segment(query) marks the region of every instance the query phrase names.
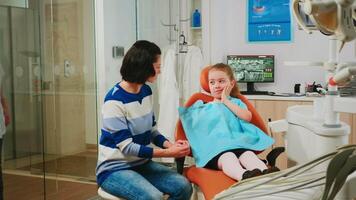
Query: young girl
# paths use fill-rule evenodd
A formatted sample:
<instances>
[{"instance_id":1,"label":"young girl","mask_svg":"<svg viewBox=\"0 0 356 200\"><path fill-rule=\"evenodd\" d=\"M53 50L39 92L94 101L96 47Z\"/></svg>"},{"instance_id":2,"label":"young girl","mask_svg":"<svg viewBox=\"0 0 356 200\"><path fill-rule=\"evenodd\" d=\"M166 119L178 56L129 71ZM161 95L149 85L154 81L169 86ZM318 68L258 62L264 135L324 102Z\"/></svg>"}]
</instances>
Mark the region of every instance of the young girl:
<instances>
[{"instance_id":1,"label":"young girl","mask_svg":"<svg viewBox=\"0 0 356 200\"><path fill-rule=\"evenodd\" d=\"M257 157L254 151L261 151L267 148L273 144L274 140L268 136L258 128L249 122L251 119L252 115L245 104L241 100L237 98L239 91L231 68L227 65L221 63L215 65L210 68L208 76L210 92L214 100L206 105L202 101L198 101L188 108L180 108L179 111L183 126L192 149L193 155L195 157L197 166L217 170L221 170L228 176L236 180L240 180L256 176L276 170L275 167L271 170L267 168L266 164Z\"/></svg>"}]
</instances>

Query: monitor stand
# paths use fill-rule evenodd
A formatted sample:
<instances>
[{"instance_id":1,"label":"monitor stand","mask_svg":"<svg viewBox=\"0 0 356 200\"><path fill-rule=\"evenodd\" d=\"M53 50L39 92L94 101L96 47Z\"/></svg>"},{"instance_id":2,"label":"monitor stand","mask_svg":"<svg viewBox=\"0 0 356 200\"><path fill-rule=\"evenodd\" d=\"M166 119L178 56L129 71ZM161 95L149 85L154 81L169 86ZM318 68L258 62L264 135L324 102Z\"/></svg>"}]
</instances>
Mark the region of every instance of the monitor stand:
<instances>
[{"instance_id":1,"label":"monitor stand","mask_svg":"<svg viewBox=\"0 0 356 200\"><path fill-rule=\"evenodd\" d=\"M269 94L268 91L256 91L254 86L254 82L247 82L247 91L241 91L241 94L246 95L267 95Z\"/></svg>"}]
</instances>

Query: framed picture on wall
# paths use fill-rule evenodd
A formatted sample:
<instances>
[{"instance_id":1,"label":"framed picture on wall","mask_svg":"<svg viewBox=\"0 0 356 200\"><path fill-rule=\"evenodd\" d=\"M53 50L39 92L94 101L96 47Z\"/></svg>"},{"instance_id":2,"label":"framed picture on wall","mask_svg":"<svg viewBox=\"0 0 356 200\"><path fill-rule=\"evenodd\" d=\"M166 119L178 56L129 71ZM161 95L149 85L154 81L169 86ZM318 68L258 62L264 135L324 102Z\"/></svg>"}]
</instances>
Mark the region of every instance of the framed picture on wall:
<instances>
[{"instance_id":1,"label":"framed picture on wall","mask_svg":"<svg viewBox=\"0 0 356 200\"><path fill-rule=\"evenodd\" d=\"M248 38L247 36L248 42L270 42L291 41L291 23L290 4L290 0L248 0L247 6L248 12Z\"/></svg>"}]
</instances>

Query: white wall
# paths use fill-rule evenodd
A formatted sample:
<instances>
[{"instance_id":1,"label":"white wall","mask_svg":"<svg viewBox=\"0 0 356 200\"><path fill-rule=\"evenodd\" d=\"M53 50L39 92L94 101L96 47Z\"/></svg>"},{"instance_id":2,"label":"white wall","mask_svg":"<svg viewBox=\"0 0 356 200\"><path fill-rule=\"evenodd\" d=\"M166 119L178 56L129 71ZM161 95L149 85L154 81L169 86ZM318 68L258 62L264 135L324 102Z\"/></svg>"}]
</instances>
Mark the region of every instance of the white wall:
<instances>
[{"instance_id":1,"label":"white wall","mask_svg":"<svg viewBox=\"0 0 356 200\"><path fill-rule=\"evenodd\" d=\"M120 69L123 58L115 59L112 56L112 46L123 46L126 52L136 39L135 1L131 0L130 1L124 0L95 0L95 30L96 66L97 88L97 115L98 133L100 133L102 127L101 114L101 108L106 94L109 89L112 88L115 83L121 80ZM96 135L100 138L100 134Z\"/></svg>"},{"instance_id":2,"label":"white wall","mask_svg":"<svg viewBox=\"0 0 356 200\"><path fill-rule=\"evenodd\" d=\"M157 44L160 48L164 48L166 46L170 44L169 39L175 39L175 36L172 30L170 34L170 27L164 26L161 24L172 24L176 23L174 18L170 18L170 13L171 11L173 16L176 9L174 7L175 2L171 0L170 1L164 0L139 0L137 6L137 25L138 39L142 39L151 41Z\"/></svg>"},{"instance_id":3,"label":"white wall","mask_svg":"<svg viewBox=\"0 0 356 200\"><path fill-rule=\"evenodd\" d=\"M139 0L137 6L137 24L138 40L148 40L158 45L163 53L165 48L166 48L175 41L169 41L177 39L177 35L173 28L174 27L164 26L163 24L177 24L178 6L178 0ZM158 94L157 83L150 84L155 96L153 104L153 108L157 119L159 114Z\"/></svg>"},{"instance_id":4,"label":"white wall","mask_svg":"<svg viewBox=\"0 0 356 200\"><path fill-rule=\"evenodd\" d=\"M135 1L119 0L104 0L104 25L105 63L105 88L107 92L114 84L121 80L120 69L122 61L122 58L116 59L112 58L112 46L123 46L126 52L136 40L136 28ZM100 68L103 66L98 66L96 67Z\"/></svg>"},{"instance_id":5,"label":"white wall","mask_svg":"<svg viewBox=\"0 0 356 200\"><path fill-rule=\"evenodd\" d=\"M162 48L169 44L169 27L165 27L161 25L161 21L164 23L175 23L170 21L169 8L169 1L165 0L151 0L149 1L145 0L137 1L137 22L136 19L136 14L135 1L131 0L130 1L124 0L104 0L104 32L105 54L105 70L106 78L105 82L106 90L110 89L114 84L121 80L120 69L122 62L122 58L118 59L112 58L112 47L116 45L125 47L125 54L127 51L137 39L142 40L148 40L154 42ZM172 33L171 37L173 40L175 36Z\"/></svg>"},{"instance_id":6,"label":"white wall","mask_svg":"<svg viewBox=\"0 0 356 200\"><path fill-rule=\"evenodd\" d=\"M255 44L247 43L246 35L247 33L247 11L246 6L247 0L209 0L202 1L203 49L206 60L206 63L214 64L218 62L222 62L226 63L226 56L230 54L270 54L275 55L276 64L275 69L275 83L254 84L258 90L264 90L280 92L293 92L294 83L310 83L314 81L320 83L324 81L324 73L321 67L296 67L286 66L282 63L286 61L323 61L328 60L328 39L324 35L315 32L311 36L298 29L296 23L292 24L294 34L293 41L288 43L267 43ZM346 44L340 56L340 60L355 60L354 51L354 43ZM240 86L243 90L246 85L241 83Z\"/></svg>"},{"instance_id":7,"label":"white wall","mask_svg":"<svg viewBox=\"0 0 356 200\"><path fill-rule=\"evenodd\" d=\"M96 25L95 29L96 33L96 59L98 91L98 131L100 131L101 123L101 108L106 93L116 83L121 80L120 69L122 62L122 58L113 59L112 54L112 46L123 46L126 54L128 50L137 39L142 40L148 40L154 42L163 49L163 48L169 44L169 38L173 39L177 38L173 30L168 27L164 27L161 22L168 24L171 23L176 23L177 7L178 0L141 0L137 1L137 8L134 0L95 0L95 7L96 11L95 15ZM154 106L157 111L157 101ZM155 93L156 87L154 84L153 89Z\"/></svg>"}]
</instances>

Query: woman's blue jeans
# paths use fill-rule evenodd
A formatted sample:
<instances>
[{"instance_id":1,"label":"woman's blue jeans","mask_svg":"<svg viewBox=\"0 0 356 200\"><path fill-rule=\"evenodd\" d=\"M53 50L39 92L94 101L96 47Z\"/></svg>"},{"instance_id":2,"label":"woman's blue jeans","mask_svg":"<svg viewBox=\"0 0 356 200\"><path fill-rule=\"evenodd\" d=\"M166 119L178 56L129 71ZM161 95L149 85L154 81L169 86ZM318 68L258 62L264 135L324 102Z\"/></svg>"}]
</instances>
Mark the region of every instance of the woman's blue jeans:
<instances>
[{"instance_id":1,"label":"woman's blue jeans","mask_svg":"<svg viewBox=\"0 0 356 200\"><path fill-rule=\"evenodd\" d=\"M162 199L164 194L169 194L169 199L176 200L189 200L192 193L192 187L188 180L183 176L163 165L150 161L148 163L126 170L120 170L113 173L107 177L101 186L103 190L115 196L124 198L128 200L158 200Z\"/></svg>"}]
</instances>

